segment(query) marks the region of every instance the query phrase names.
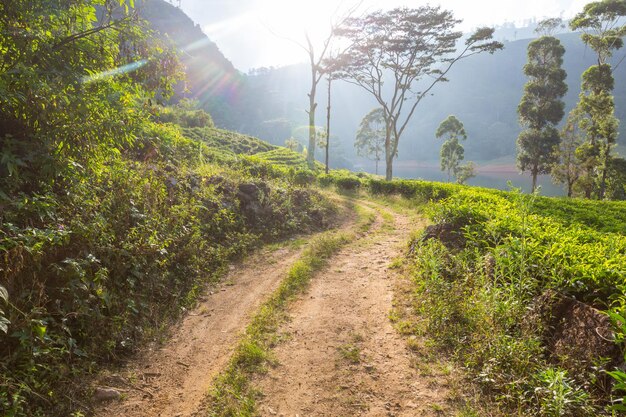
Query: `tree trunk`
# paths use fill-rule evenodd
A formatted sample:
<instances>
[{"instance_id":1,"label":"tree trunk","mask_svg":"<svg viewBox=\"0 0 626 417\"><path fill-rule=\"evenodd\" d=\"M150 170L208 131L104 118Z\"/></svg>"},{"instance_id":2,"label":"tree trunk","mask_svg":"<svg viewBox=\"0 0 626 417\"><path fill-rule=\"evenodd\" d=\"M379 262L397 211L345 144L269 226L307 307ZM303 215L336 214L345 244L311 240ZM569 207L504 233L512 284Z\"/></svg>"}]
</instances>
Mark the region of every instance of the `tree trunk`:
<instances>
[{"instance_id":1,"label":"tree trunk","mask_svg":"<svg viewBox=\"0 0 626 417\"><path fill-rule=\"evenodd\" d=\"M393 157L389 158L387 158L386 163L386 179L387 181L391 181L393 178Z\"/></svg>"},{"instance_id":2,"label":"tree trunk","mask_svg":"<svg viewBox=\"0 0 626 417\"><path fill-rule=\"evenodd\" d=\"M568 180L568 186L567 197L570 198L572 197L573 191L573 182L572 182Z\"/></svg>"},{"instance_id":3,"label":"tree trunk","mask_svg":"<svg viewBox=\"0 0 626 417\"><path fill-rule=\"evenodd\" d=\"M375 164L375 174L378 175L379 159L376 159Z\"/></svg>"},{"instance_id":4,"label":"tree trunk","mask_svg":"<svg viewBox=\"0 0 626 417\"><path fill-rule=\"evenodd\" d=\"M326 137L325 160L325 173L328 174L329 172L329 157L330 135L330 131L331 109L331 94L332 74L329 74L328 79L328 94L327 117Z\"/></svg>"},{"instance_id":5,"label":"tree trunk","mask_svg":"<svg viewBox=\"0 0 626 417\"><path fill-rule=\"evenodd\" d=\"M534 167L533 168L531 171L532 179L532 188L531 193L534 193L536 189L537 185L538 168Z\"/></svg>"},{"instance_id":6,"label":"tree trunk","mask_svg":"<svg viewBox=\"0 0 626 417\"><path fill-rule=\"evenodd\" d=\"M385 149L386 174L386 180L390 182L393 178L393 150L391 144L391 129L388 122L386 122L387 126L386 128Z\"/></svg>"},{"instance_id":7,"label":"tree trunk","mask_svg":"<svg viewBox=\"0 0 626 417\"><path fill-rule=\"evenodd\" d=\"M309 142L308 147L307 162L310 169L313 169L315 165L316 132L315 123L315 116L317 105L316 101L317 77L318 70L315 64L312 46L309 51L311 64L311 89L308 95L309 99L309 108L308 112L309 118Z\"/></svg>"},{"instance_id":8,"label":"tree trunk","mask_svg":"<svg viewBox=\"0 0 626 417\"><path fill-rule=\"evenodd\" d=\"M316 88L313 86L309 95L310 99L309 118L309 141L308 148L307 161L309 168L314 169L315 154L316 140L315 117L315 113L317 105L315 102L315 92Z\"/></svg>"},{"instance_id":9,"label":"tree trunk","mask_svg":"<svg viewBox=\"0 0 626 417\"><path fill-rule=\"evenodd\" d=\"M605 151L602 175L600 184L599 195L599 199L603 201L606 191L606 186L607 172L609 167L610 155L610 147L611 145L607 143Z\"/></svg>"}]
</instances>

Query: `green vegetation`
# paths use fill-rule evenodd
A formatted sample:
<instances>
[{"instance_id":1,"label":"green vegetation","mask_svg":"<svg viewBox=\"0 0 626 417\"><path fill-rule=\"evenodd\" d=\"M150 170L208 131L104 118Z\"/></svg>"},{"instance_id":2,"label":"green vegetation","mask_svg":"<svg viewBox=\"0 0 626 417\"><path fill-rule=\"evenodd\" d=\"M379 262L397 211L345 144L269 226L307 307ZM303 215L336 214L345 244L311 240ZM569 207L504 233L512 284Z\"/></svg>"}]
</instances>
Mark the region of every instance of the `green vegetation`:
<instances>
[{"instance_id":1,"label":"green vegetation","mask_svg":"<svg viewBox=\"0 0 626 417\"><path fill-rule=\"evenodd\" d=\"M531 42L528 46L528 62L524 67L524 73L529 79L524 88L524 94L518 107L520 122L524 129L517 138L518 148L517 160L519 168L524 172L530 172L532 177L532 192L536 189L538 174L548 174L552 167L557 161L556 152L560 141L559 132L556 127L564 115L564 103L561 98L567 93L568 86L565 82L567 74L562 68L565 49L559 40L550 34L560 23L560 19L549 19L539 23L538 30L544 30L545 35Z\"/></svg>"},{"instance_id":2,"label":"green vegetation","mask_svg":"<svg viewBox=\"0 0 626 417\"><path fill-rule=\"evenodd\" d=\"M228 263L260 243L329 227L335 209L322 195L306 187L301 175L285 175L289 170L247 155L275 149L255 139L215 129L210 116L188 101L169 108L156 104L168 98L181 74L176 54L144 27L130 3L118 0L78 1L69 3L16 1L0 5L0 151L0 415L65 415L84 411L82 396L88 388L76 389L85 375L95 373L101 365L117 361L151 338L188 308L206 285L217 280Z\"/></svg>"},{"instance_id":3,"label":"green vegetation","mask_svg":"<svg viewBox=\"0 0 626 417\"><path fill-rule=\"evenodd\" d=\"M217 149L223 152L239 155L253 155L274 150L276 147L256 138L234 132L208 127L197 127L195 128L186 128L182 129L182 134L186 137L197 141L206 143L210 148Z\"/></svg>"},{"instance_id":4,"label":"green vegetation","mask_svg":"<svg viewBox=\"0 0 626 417\"><path fill-rule=\"evenodd\" d=\"M300 258L291 268L286 278L270 298L262 305L246 331L226 369L216 380L214 389L210 396L209 405L209 415L218 417L256 416L255 401L257 394L249 379L256 374L264 373L267 366L272 363L271 350L279 340L278 327L286 318L286 308L291 300L306 289L314 274L323 268L334 253L341 247L355 239L356 234L344 232L340 233L329 232L312 241L302 254ZM359 210L360 216L357 229L364 231L372 224L373 218Z\"/></svg>"},{"instance_id":5,"label":"green vegetation","mask_svg":"<svg viewBox=\"0 0 626 417\"><path fill-rule=\"evenodd\" d=\"M584 168L584 174L577 180L586 198L604 199L607 195L611 198L622 198L625 193L624 184L618 185L617 189L607 189L614 159L624 160L620 158L615 158L612 153L618 138L619 121L615 116L615 103L613 93L615 82L612 65L609 61L615 51L623 47L623 38L626 34L626 26L623 22L623 18L626 14L626 0L603 0L588 3L584 8L570 23L571 29L583 31L581 37L584 43L596 53L598 63L589 67L582 75L581 91L576 111L582 115L578 126L585 134L585 142L576 150L579 161Z\"/></svg>"},{"instance_id":6,"label":"green vegetation","mask_svg":"<svg viewBox=\"0 0 626 417\"><path fill-rule=\"evenodd\" d=\"M427 5L414 9L403 7L387 11L377 11L358 17L347 18L335 32L351 46L336 58L336 63L333 67L336 78L346 80L362 88L376 100L381 106L385 128L385 151L386 179L391 180L393 176L393 162L398 153L399 141L420 102L429 95L437 84L447 81L446 77L454 65L464 58L484 52L492 53L503 48L502 44L492 39L494 29L480 28L466 38L457 52L457 41L464 35L454 29L459 22L450 11ZM413 88L423 79L428 79L418 94L412 94ZM393 82L389 84L392 88L382 88L391 73Z\"/></svg>"},{"instance_id":7,"label":"green vegetation","mask_svg":"<svg viewBox=\"0 0 626 417\"><path fill-rule=\"evenodd\" d=\"M435 134L436 138L447 138L441 147L440 156L441 170L447 172L449 182L453 174L458 184L463 184L469 179L475 176L474 169L474 164L471 162L463 166L459 165L464 158L464 147L460 144L459 140L467 140L467 134L463 125L455 116L451 115L440 124Z\"/></svg>"},{"instance_id":8,"label":"green vegetation","mask_svg":"<svg viewBox=\"0 0 626 417\"><path fill-rule=\"evenodd\" d=\"M355 143L355 147L357 151L357 155L374 160L376 165L375 174L378 175L379 162L382 160L385 149L385 137L386 130L385 126L383 109L379 108L375 108L368 113L362 120L357 131Z\"/></svg>"},{"instance_id":9,"label":"green vegetation","mask_svg":"<svg viewBox=\"0 0 626 417\"><path fill-rule=\"evenodd\" d=\"M463 364L485 393L512 410L524 410L524 415L611 415L608 409L612 395L606 372L619 363L620 356L604 357L601 350L584 355L559 356L550 344L551 318L542 315L549 294L563 294L623 318L625 294L626 239L623 214L626 207L623 203L564 201L475 188L430 186L438 190L436 202L426 184L415 184L416 193L405 193L431 202L425 209L436 226L412 242L410 259L416 290L415 304L422 319L418 330L432 339L436 346L449 352ZM623 327L616 330L620 341L624 332Z\"/></svg>"},{"instance_id":10,"label":"green vegetation","mask_svg":"<svg viewBox=\"0 0 626 417\"><path fill-rule=\"evenodd\" d=\"M268 162L274 165L301 170L308 170L307 159L301 154L285 148L278 147L278 148L269 151L256 154L255 157L259 160ZM318 164L316 166L318 169L322 166Z\"/></svg>"}]
</instances>

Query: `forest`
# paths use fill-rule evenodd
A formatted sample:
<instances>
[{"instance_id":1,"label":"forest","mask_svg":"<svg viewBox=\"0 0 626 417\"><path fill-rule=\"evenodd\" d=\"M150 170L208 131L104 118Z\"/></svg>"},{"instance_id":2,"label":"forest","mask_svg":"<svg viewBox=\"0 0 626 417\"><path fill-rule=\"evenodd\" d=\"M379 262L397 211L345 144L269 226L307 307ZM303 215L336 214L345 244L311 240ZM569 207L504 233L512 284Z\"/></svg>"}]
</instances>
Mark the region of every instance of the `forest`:
<instances>
[{"instance_id":1,"label":"forest","mask_svg":"<svg viewBox=\"0 0 626 417\"><path fill-rule=\"evenodd\" d=\"M162 0L88 0L36 2L17 0L0 5L0 416L238 416L293 415L616 416L626 411L626 166L620 134L624 85L619 67L626 28L626 0L589 1L569 22L553 17L537 22L535 39L522 43L498 41L494 28L480 27L467 34L457 28L463 18L440 6L428 5L362 12L356 6L334 19L320 45L307 35L301 44L307 75L297 106L267 93L279 69L240 73L182 10ZM516 114L515 143L494 135L532 184L529 194L512 186L503 190L466 185L481 167L481 127L492 117L462 112L458 106L429 105L438 96L490 85L469 80L459 68L479 68L511 47L526 54L515 101L493 101ZM397 178L397 168L415 144L415 122L427 127L443 182ZM349 134L350 155L341 152L334 130L348 108L358 109L358 121ZM564 56L576 53L575 35L593 57L578 74L569 74ZM563 198L545 197L537 183L546 174L563 189ZM372 161L372 173L354 170L356 157ZM572 97L571 76L580 80L579 95ZM445 116L436 118L431 111L442 106Z\"/></svg>"}]
</instances>

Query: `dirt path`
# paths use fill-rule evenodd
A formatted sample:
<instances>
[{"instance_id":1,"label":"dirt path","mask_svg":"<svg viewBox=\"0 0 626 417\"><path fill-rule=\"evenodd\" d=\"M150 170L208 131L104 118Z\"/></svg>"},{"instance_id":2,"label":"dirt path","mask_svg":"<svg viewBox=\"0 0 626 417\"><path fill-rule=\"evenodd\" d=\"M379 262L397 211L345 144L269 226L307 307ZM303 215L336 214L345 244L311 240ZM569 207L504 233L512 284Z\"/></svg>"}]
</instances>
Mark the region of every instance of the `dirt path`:
<instances>
[{"instance_id":1,"label":"dirt path","mask_svg":"<svg viewBox=\"0 0 626 417\"><path fill-rule=\"evenodd\" d=\"M95 416L154 417L184 417L194 415L209 390L212 380L225 366L241 334L260 305L278 286L303 249L286 246L278 250L264 250L254 255L242 264L233 267L221 286L213 289L202 298L198 306L185 317L166 344L161 348L144 352L141 358L132 362L120 373L103 377L100 386L116 388L122 393L123 401L106 403L95 412ZM352 227L355 220L353 212L345 218L340 228Z\"/></svg>"},{"instance_id":2,"label":"dirt path","mask_svg":"<svg viewBox=\"0 0 626 417\"><path fill-rule=\"evenodd\" d=\"M283 330L289 340L276 348L275 353L278 365L255 383L264 396L259 405L260 415L297 416L419 416L440 415L446 392L427 378L422 377L412 362L413 358L404 339L394 330L388 316L392 308L396 273L388 268L389 263L400 254L411 230L420 226L403 215L394 214L394 224L386 224L379 214L375 227L379 229L369 237L346 248L333 258L330 268L317 276L306 296L294 304L290 312L292 320Z\"/></svg>"},{"instance_id":3,"label":"dirt path","mask_svg":"<svg viewBox=\"0 0 626 417\"><path fill-rule=\"evenodd\" d=\"M144 357L124 370L113 382L116 388L128 388L128 384L133 384L124 394L124 400L104 407L96 412L97 416L190 416L204 398L214 376L224 367L241 332L258 306L277 286L299 254L296 250L282 249L275 252L258 254L244 264L231 271L222 286L214 289L204 298L199 306L185 318L164 347L146 353Z\"/></svg>"}]
</instances>

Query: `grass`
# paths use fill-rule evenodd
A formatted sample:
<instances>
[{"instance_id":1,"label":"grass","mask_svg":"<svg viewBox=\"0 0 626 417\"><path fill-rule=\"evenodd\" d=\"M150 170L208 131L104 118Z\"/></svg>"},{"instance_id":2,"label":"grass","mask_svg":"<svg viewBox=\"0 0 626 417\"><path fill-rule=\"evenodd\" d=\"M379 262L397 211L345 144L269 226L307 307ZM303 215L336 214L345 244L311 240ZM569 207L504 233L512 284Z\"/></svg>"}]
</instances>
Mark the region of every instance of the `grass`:
<instances>
[{"instance_id":1,"label":"grass","mask_svg":"<svg viewBox=\"0 0 626 417\"><path fill-rule=\"evenodd\" d=\"M243 335L226 369L216 378L213 389L209 397L207 414L211 416L228 417L245 417L255 415L257 392L250 380L254 375L263 374L273 361L271 350L278 343L279 337L278 333L279 325L285 321L287 308L291 300L306 289L314 275L328 264L328 260L342 247L358 238L357 232L327 232L311 242L291 268L286 278L268 300L262 305ZM368 215L359 206L355 206L358 218L356 230L364 233L373 223L374 215Z\"/></svg>"}]
</instances>

